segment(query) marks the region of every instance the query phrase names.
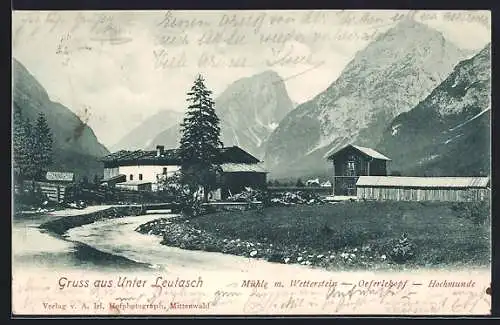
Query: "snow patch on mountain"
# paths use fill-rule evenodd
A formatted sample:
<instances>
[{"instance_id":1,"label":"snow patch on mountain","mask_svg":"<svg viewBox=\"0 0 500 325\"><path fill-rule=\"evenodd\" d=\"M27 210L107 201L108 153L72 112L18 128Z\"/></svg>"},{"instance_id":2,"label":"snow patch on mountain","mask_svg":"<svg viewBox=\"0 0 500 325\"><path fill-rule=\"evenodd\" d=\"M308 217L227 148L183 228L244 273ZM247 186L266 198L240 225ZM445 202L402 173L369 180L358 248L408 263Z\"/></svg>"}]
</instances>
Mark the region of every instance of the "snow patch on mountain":
<instances>
[{"instance_id":1,"label":"snow patch on mountain","mask_svg":"<svg viewBox=\"0 0 500 325\"><path fill-rule=\"evenodd\" d=\"M270 122L272 123L269 123L268 127L270 130L274 130L278 127L279 123L275 122Z\"/></svg>"},{"instance_id":2,"label":"snow patch on mountain","mask_svg":"<svg viewBox=\"0 0 500 325\"><path fill-rule=\"evenodd\" d=\"M286 165L296 169L301 162L311 164L300 168L310 170L324 168L319 164L314 164L307 156L334 146L339 147L349 142L355 142L369 147L378 144L388 124L397 116L412 109L449 75L455 65L465 56L464 52L445 39L441 33L423 24L410 20L400 23L379 36L364 49L358 52L345 68L337 79L324 91L311 100L300 105L287 115L273 133L268 141L265 161L273 162L274 166L268 167L282 172Z\"/></svg>"},{"instance_id":3,"label":"snow patch on mountain","mask_svg":"<svg viewBox=\"0 0 500 325\"><path fill-rule=\"evenodd\" d=\"M447 144L453 141L462 136L463 136L463 134L459 134L445 141L444 144Z\"/></svg>"},{"instance_id":4,"label":"snow patch on mountain","mask_svg":"<svg viewBox=\"0 0 500 325\"><path fill-rule=\"evenodd\" d=\"M423 164L430 161L435 159L439 157L439 155L435 154L433 155L429 155L431 156L423 158L417 162L419 163L417 164Z\"/></svg>"},{"instance_id":5,"label":"snow patch on mountain","mask_svg":"<svg viewBox=\"0 0 500 325\"><path fill-rule=\"evenodd\" d=\"M401 126L401 124L397 124L391 127L391 134L392 136L396 136L398 133Z\"/></svg>"},{"instance_id":6,"label":"snow patch on mountain","mask_svg":"<svg viewBox=\"0 0 500 325\"><path fill-rule=\"evenodd\" d=\"M491 66L490 43L473 57L460 61L446 79L441 82L429 95L411 110L396 117L387 127L382 141L377 145L377 149L385 153L392 158L391 168L404 174L417 176L421 175L448 176L469 176L488 175L490 171L489 163L490 157L491 103ZM426 157L438 155L430 161ZM399 131L395 134L394 130L399 126Z\"/></svg>"}]
</instances>

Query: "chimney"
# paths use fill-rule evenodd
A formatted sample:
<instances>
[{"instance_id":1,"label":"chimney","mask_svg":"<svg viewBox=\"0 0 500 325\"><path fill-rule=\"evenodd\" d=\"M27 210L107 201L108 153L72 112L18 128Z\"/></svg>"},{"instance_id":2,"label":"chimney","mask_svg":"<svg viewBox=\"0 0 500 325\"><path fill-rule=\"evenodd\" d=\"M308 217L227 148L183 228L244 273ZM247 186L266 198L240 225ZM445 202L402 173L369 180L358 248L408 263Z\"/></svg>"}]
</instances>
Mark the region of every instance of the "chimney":
<instances>
[{"instance_id":1,"label":"chimney","mask_svg":"<svg viewBox=\"0 0 500 325\"><path fill-rule=\"evenodd\" d=\"M159 157L159 156L163 156L164 152L164 146L160 145L158 145L156 146L157 152L156 156Z\"/></svg>"}]
</instances>

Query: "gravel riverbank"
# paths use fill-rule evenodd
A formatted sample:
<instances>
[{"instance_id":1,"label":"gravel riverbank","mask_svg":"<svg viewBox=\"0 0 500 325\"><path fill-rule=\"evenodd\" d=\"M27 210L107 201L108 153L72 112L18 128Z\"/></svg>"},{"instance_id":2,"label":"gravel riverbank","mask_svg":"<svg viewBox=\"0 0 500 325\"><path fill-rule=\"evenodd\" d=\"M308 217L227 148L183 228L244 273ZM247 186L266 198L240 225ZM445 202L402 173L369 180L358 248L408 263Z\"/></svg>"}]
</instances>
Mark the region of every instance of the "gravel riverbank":
<instances>
[{"instance_id":1,"label":"gravel riverbank","mask_svg":"<svg viewBox=\"0 0 500 325\"><path fill-rule=\"evenodd\" d=\"M162 236L161 244L166 246L177 247L182 249L221 253L260 259L272 262L286 264L296 264L336 269L340 268L367 269L387 268L386 256L374 250L369 246L358 248L345 249L340 252L329 250L313 249L296 246L287 246L278 244L266 243L230 238L204 231L193 226L189 221L176 218L163 219L162 218L141 225L136 229L139 233L153 235Z\"/></svg>"},{"instance_id":2,"label":"gravel riverbank","mask_svg":"<svg viewBox=\"0 0 500 325\"><path fill-rule=\"evenodd\" d=\"M193 250L224 253L286 264L298 264L336 270L342 269L351 270L398 270L422 268L489 266L489 229L459 216L449 203L381 202L346 202L333 205L298 205L287 207L270 207L256 210L240 211L222 211L187 219L182 217L156 220L143 224L136 229L139 233L161 236L163 245Z\"/></svg>"}]
</instances>

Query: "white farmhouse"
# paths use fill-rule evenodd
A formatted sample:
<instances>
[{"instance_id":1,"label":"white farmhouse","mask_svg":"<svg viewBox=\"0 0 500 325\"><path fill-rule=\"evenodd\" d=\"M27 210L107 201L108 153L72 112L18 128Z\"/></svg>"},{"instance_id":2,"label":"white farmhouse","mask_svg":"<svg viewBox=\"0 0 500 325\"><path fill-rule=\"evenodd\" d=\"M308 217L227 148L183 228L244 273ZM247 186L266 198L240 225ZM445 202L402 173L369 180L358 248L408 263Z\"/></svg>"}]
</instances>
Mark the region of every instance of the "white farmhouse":
<instances>
[{"instance_id":1,"label":"white farmhouse","mask_svg":"<svg viewBox=\"0 0 500 325\"><path fill-rule=\"evenodd\" d=\"M178 149L171 149L165 150L164 146L158 145L156 150L147 151L143 150L128 151L122 150L108 155L102 159L104 163L104 178L102 182L108 185L133 190L158 190L158 183L164 179L173 175L180 170L180 159ZM237 193L246 187L259 188L265 187L267 173L258 159L239 147L238 146L221 148L218 162L221 168L218 179L222 197Z\"/></svg>"}]
</instances>

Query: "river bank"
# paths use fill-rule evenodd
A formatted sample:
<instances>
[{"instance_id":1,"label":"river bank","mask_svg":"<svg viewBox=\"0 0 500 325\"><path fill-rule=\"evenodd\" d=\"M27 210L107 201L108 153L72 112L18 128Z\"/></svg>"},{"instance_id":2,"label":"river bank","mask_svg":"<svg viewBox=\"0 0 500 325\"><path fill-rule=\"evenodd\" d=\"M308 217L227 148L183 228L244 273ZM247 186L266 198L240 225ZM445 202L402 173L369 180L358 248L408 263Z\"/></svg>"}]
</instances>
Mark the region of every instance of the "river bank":
<instances>
[{"instance_id":1,"label":"river bank","mask_svg":"<svg viewBox=\"0 0 500 325\"><path fill-rule=\"evenodd\" d=\"M342 204L266 208L262 210L214 213L189 219L175 218L154 220L139 226L136 230L141 233L163 237L162 245L190 250L230 254L277 263L313 266L331 270L402 270L406 269L452 267L463 268L488 266L490 262L489 239L489 227L474 224L458 216L448 203L382 202L347 202Z\"/></svg>"},{"instance_id":2,"label":"river bank","mask_svg":"<svg viewBox=\"0 0 500 325\"><path fill-rule=\"evenodd\" d=\"M61 235L70 229L105 219L121 218L125 216L134 216L143 214L143 208L139 205L131 205L129 206L113 206L97 211L84 214L72 215L45 222L40 225L40 229L46 229L56 234Z\"/></svg>"},{"instance_id":3,"label":"river bank","mask_svg":"<svg viewBox=\"0 0 500 325\"><path fill-rule=\"evenodd\" d=\"M65 232L70 229L101 220L126 216L129 212L137 212L137 207L90 206L84 209L67 209L54 211L46 213L36 213L16 214L12 221L12 255L13 269L23 269L28 268L47 269L76 268L82 270L128 270L132 271L143 270L150 268L149 264L136 262L125 257L103 252L85 243L71 240L65 236Z\"/></svg>"},{"instance_id":4,"label":"river bank","mask_svg":"<svg viewBox=\"0 0 500 325\"><path fill-rule=\"evenodd\" d=\"M23 218L14 218L13 223L13 248L12 252L13 270L15 274L22 272L29 274L35 274L44 270L57 273L64 272L101 272L114 274L118 271L149 272L164 272L178 274L189 272L218 272L253 273L293 274L300 270L308 270L300 266L282 265L233 255L189 250L166 246L161 244L162 237L142 234L134 230L139 226L155 220L171 218L177 216L172 214L148 214L136 216L127 216L128 211L107 206L93 206L82 210L68 209L42 214L31 214Z\"/></svg>"}]
</instances>

